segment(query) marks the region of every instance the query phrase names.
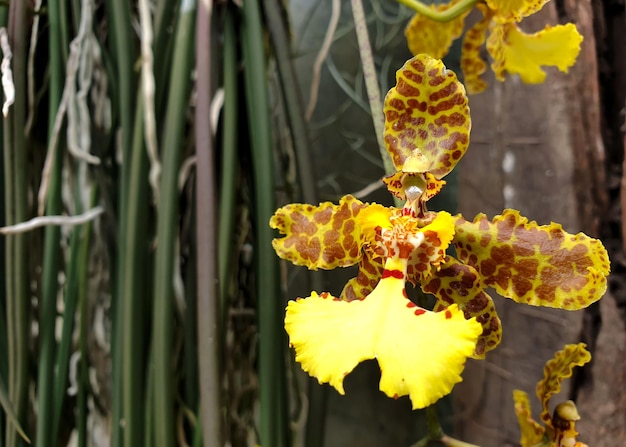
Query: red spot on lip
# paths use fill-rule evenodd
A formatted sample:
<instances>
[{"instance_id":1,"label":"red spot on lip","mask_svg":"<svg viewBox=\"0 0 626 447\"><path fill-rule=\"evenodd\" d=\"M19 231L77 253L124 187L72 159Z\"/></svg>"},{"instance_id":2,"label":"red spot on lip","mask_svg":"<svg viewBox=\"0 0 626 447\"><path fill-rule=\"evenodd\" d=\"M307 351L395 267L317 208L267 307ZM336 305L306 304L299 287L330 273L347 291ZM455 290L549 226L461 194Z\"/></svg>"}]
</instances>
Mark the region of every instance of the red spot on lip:
<instances>
[{"instance_id":1,"label":"red spot on lip","mask_svg":"<svg viewBox=\"0 0 626 447\"><path fill-rule=\"evenodd\" d=\"M403 279L404 275L402 271L397 269L391 270L387 270L386 268L383 272L382 276L383 280L385 278L392 277L398 279Z\"/></svg>"},{"instance_id":2,"label":"red spot on lip","mask_svg":"<svg viewBox=\"0 0 626 447\"><path fill-rule=\"evenodd\" d=\"M447 311L446 309L445 314L446 319L450 319L452 316L451 312L448 309Z\"/></svg>"},{"instance_id":3,"label":"red spot on lip","mask_svg":"<svg viewBox=\"0 0 626 447\"><path fill-rule=\"evenodd\" d=\"M417 308L419 309L416 309L414 313L415 313L416 317L417 316L421 315L427 312L423 309L421 308Z\"/></svg>"},{"instance_id":4,"label":"red spot on lip","mask_svg":"<svg viewBox=\"0 0 626 447\"><path fill-rule=\"evenodd\" d=\"M406 304L407 309L408 308L411 308L416 307L416 304L410 301Z\"/></svg>"}]
</instances>

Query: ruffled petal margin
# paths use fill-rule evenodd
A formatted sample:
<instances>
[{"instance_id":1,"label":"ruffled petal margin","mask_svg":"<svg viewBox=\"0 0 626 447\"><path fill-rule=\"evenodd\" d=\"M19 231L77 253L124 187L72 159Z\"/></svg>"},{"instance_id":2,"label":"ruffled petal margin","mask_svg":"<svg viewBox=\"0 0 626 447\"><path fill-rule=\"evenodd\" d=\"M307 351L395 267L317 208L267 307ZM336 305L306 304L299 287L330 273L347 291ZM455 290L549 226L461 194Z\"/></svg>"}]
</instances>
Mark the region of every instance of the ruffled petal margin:
<instances>
[{"instance_id":1,"label":"ruffled petal margin","mask_svg":"<svg viewBox=\"0 0 626 447\"><path fill-rule=\"evenodd\" d=\"M541 66L555 66L561 71L567 73L570 67L574 65L580 51L580 47L583 37L577 30L575 24L569 23L564 25L548 26L543 30L533 34L527 34L523 32L514 24L505 24L492 31L487 43L487 47L494 60L492 67L498 79L502 81L504 69L512 74L519 74L523 82L533 84L545 82L546 75Z\"/></svg>"},{"instance_id":2,"label":"ruffled petal margin","mask_svg":"<svg viewBox=\"0 0 626 447\"><path fill-rule=\"evenodd\" d=\"M542 412L540 416L541 420L548 426L552 427L549 403L550 398L555 394L560 392L563 379L571 377L575 366L582 366L591 360L591 354L587 351L584 343L566 345L563 350L557 352L553 358L547 362L544 368L544 377L537 385L536 391L538 397L542 404Z\"/></svg>"},{"instance_id":3,"label":"ruffled petal margin","mask_svg":"<svg viewBox=\"0 0 626 447\"><path fill-rule=\"evenodd\" d=\"M485 285L493 287L498 293L519 303L572 310L577 310L588 306L602 297L607 287L607 276L610 270L608 254L601 242L582 233L569 234L558 224L540 225L520 215L518 211L508 209L491 221L483 214L479 214L471 223L459 217L456 222L455 244L459 260L475 268L483 279Z\"/></svg>"},{"instance_id":4,"label":"ruffled petal margin","mask_svg":"<svg viewBox=\"0 0 626 447\"><path fill-rule=\"evenodd\" d=\"M467 31L463 40L460 65L464 76L464 82L467 93L472 94L480 93L486 89L487 83L482 79L482 75L486 70L487 64L482 58L480 52L480 48L485 44L487 31L492 18L493 14L484 4L478 4L476 7L482 12L483 18Z\"/></svg>"},{"instance_id":5,"label":"ruffled petal margin","mask_svg":"<svg viewBox=\"0 0 626 447\"><path fill-rule=\"evenodd\" d=\"M474 320L466 320L456 305L451 306L443 312L436 313L420 308L406 298L401 262L391 259L386 262L383 278L367 298L359 301L342 301L326 293L320 295L313 293L310 297L289 302L285 319L285 326L296 353L296 359L305 371L322 383L328 383L344 395L343 379L362 361L376 358L381 369L380 389L391 398L409 395L413 409L424 408L451 392L454 385L462 380L460 376L468 356L472 355L478 337L482 331L481 325Z\"/></svg>"}]
</instances>

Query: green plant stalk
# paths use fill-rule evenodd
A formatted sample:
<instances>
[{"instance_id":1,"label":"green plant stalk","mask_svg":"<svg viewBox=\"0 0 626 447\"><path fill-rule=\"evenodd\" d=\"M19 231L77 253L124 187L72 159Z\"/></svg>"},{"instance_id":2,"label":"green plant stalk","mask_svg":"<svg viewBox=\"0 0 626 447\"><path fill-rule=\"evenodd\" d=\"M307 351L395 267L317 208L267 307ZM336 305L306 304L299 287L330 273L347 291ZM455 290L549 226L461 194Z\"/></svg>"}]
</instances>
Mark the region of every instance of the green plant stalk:
<instances>
[{"instance_id":1,"label":"green plant stalk","mask_svg":"<svg viewBox=\"0 0 626 447\"><path fill-rule=\"evenodd\" d=\"M66 65L68 57L69 45L68 7L68 2L64 1L58 1L54 8L58 8L59 32L58 36L59 40L59 49L61 52L61 59L64 67Z\"/></svg>"},{"instance_id":2,"label":"green plant stalk","mask_svg":"<svg viewBox=\"0 0 626 447\"><path fill-rule=\"evenodd\" d=\"M282 91L295 152L298 169L298 181L301 186L301 195L304 202L314 204L319 203L317 189L312 170L313 163L307 125L304 116L304 109L299 91L289 45L290 39L284 22L280 4L277 0L263 0L265 17L272 41ZM324 438L327 409L328 387L321 387L314 378L308 381L308 399L307 420L305 432L305 446L310 447L321 447L324 442ZM312 290L324 290L322 278L318 273L309 275Z\"/></svg>"},{"instance_id":3,"label":"green plant stalk","mask_svg":"<svg viewBox=\"0 0 626 447\"><path fill-rule=\"evenodd\" d=\"M183 348L184 390L182 398L186 407L196 409L200 407L200 399L201 393L200 389L207 377L199 378L199 356L204 355L209 355L204 352L205 348L213 348L204 346L201 353L199 349L198 323L200 319L204 321L207 317L200 317L198 303L198 282L202 281L198 274L198 238L194 233L189 240L189 252L185 272L185 300L186 304L183 327ZM196 211L192 207L190 211L191 217L191 222L196 222ZM214 399L219 397L219 386L210 397ZM218 364L215 358L210 358L214 367ZM197 202L196 192L194 190L192 200ZM215 291L211 302L215 302L217 298ZM202 269L203 273L207 274L207 269ZM221 406L216 406L217 414ZM213 285L215 285L215 276L213 276ZM215 335L215 344L219 344ZM215 251L209 252L214 255ZM214 226L209 228L210 232Z\"/></svg>"},{"instance_id":4,"label":"green plant stalk","mask_svg":"<svg viewBox=\"0 0 626 447\"><path fill-rule=\"evenodd\" d=\"M175 253L174 249L178 231L177 227L178 209L178 175L183 145L183 132L185 125L185 111L188 106L193 60L196 3L192 0L182 0L176 29L174 58L172 62L172 72L162 141L163 153L162 158L163 168L160 186L160 196L158 210L159 216L157 224L157 247L155 257L154 284L153 339L152 352L154 364L154 415L155 447L168 447L174 444L174 408L173 375L171 359L173 330L173 291L172 280L174 269Z\"/></svg>"},{"instance_id":5,"label":"green plant stalk","mask_svg":"<svg viewBox=\"0 0 626 447\"><path fill-rule=\"evenodd\" d=\"M90 222L83 227L83 237L78 256L78 286L79 308L79 347L80 355L78 377L77 417L78 447L87 447L88 443L87 420L88 413L87 402L87 398L89 391L88 360L89 355L88 348L89 325L88 324L88 304L89 254L92 226ZM98 187L93 188L91 200L91 206L96 206L98 195Z\"/></svg>"},{"instance_id":6,"label":"green plant stalk","mask_svg":"<svg viewBox=\"0 0 626 447\"><path fill-rule=\"evenodd\" d=\"M154 16L154 35L153 52L155 61L170 61L172 53L171 45L172 43L172 33L171 29L173 25L172 17L176 16L176 10L177 2L170 0L160 0L156 2L156 8ZM170 74L167 70L155 70L155 109L157 113L157 120L163 117L158 113L164 111L163 104L167 96L168 86L167 82ZM170 64L163 64L164 67Z\"/></svg>"},{"instance_id":7,"label":"green plant stalk","mask_svg":"<svg viewBox=\"0 0 626 447\"><path fill-rule=\"evenodd\" d=\"M144 447L154 447L155 444L154 439L155 434L154 425L154 376L154 364L152 352L150 352L146 371L147 373L146 388L145 397L146 395L145 416L145 432Z\"/></svg>"},{"instance_id":8,"label":"green plant stalk","mask_svg":"<svg viewBox=\"0 0 626 447\"><path fill-rule=\"evenodd\" d=\"M108 21L112 43L111 54L111 61L115 69L112 85L117 86L113 103L120 121L122 163L120 167L120 185L118 207L118 224L120 229L126 228L127 217L130 168L129 164L132 141L133 120L135 105L133 101L135 97L134 86L135 74L133 70L134 59L130 4L124 0L107 0ZM125 271L126 266L124 257L114 260L116 274L113 282L114 294L113 301L112 368L113 386L112 401L112 447L119 447L123 445L122 435L123 403L124 389L122 379L122 355L124 338L122 320L122 313L124 295L122 290L123 284L120 273ZM126 247L125 232L121 231L118 234L118 247Z\"/></svg>"},{"instance_id":9,"label":"green plant stalk","mask_svg":"<svg viewBox=\"0 0 626 447\"><path fill-rule=\"evenodd\" d=\"M236 196L238 126L240 122L238 118L238 91L237 72L236 39L233 13L233 9L229 8L225 11L224 24L223 76L224 105L222 119L221 167L220 202L218 230L218 255L221 320L221 336L224 340L228 308L228 295L233 266L232 262L233 256L235 206Z\"/></svg>"},{"instance_id":10,"label":"green plant stalk","mask_svg":"<svg viewBox=\"0 0 626 447\"><path fill-rule=\"evenodd\" d=\"M22 234L11 238L11 251L7 250L8 255L14 255L6 261L12 262L11 295L7 295L7 320L14 319L10 323L12 330L9 334L9 349L14 349L12 358L14 362L10 367L9 376L9 395L19 422L23 423L26 410L28 386L28 307L29 300L26 246L27 236ZM12 151L11 164L5 165L5 173L12 180L11 199L7 205L11 208L10 212L14 223L25 221L27 217L27 187L25 162L27 147L24 129L26 115L25 80L23 76L14 76L15 102L9 115L7 131L11 128L5 143L5 151ZM26 73L26 68L28 39L27 20L27 6L23 1L10 4L8 36L13 48L12 68L14 73ZM18 444L16 427L7 425L6 438L8 447ZM11 176L7 173L12 169Z\"/></svg>"},{"instance_id":11,"label":"green plant stalk","mask_svg":"<svg viewBox=\"0 0 626 447\"><path fill-rule=\"evenodd\" d=\"M72 347L75 317L79 299L79 273L81 269L81 257L82 247L85 242L85 225L73 228L70 238L70 255L68 260L64 299L64 308L61 337L58 348L56 360L56 376L53 390L52 425L50 439L57 439L64 400L66 392L69 363ZM77 215L82 213L82 203L78 194L75 201ZM80 191L80 187L77 181L77 190Z\"/></svg>"},{"instance_id":12,"label":"green plant stalk","mask_svg":"<svg viewBox=\"0 0 626 447\"><path fill-rule=\"evenodd\" d=\"M437 402L424 409L425 413L427 426L427 435L422 439L411 446L414 447L425 447L432 443L439 443L451 447L479 447L473 444L467 443L445 435L441 426L437 412Z\"/></svg>"},{"instance_id":13,"label":"green plant stalk","mask_svg":"<svg viewBox=\"0 0 626 447\"><path fill-rule=\"evenodd\" d=\"M6 271L7 265L5 256L0 256L0 287L0 352L8 353L8 331L6 313L6 302L7 298L6 291L7 284L6 283L7 278ZM5 382L8 377L8 355L5 355L0 358L0 376ZM7 6L0 6L0 27L6 27L8 10ZM5 198L3 194L0 194L0 224L5 225ZM4 152L0 158L0 185L5 185L5 171ZM4 151L4 128L7 123L0 119L0 142L3 146L0 150ZM0 238L0 252L6 255L7 251L6 246L6 238ZM4 420L0 416L0 440L5 439L4 434ZM0 85L0 92L2 88Z\"/></svg>"},{"instance_id":14,"label":"green plant stalk","mask_svg":"<svg viewBox=\"0 0 626 447\"><path fill-rule=\"evenodd\" d=\"M15 330L16 322L15 317L16 297L15 292L16 280L15 251L16 243L15 236L7 236L5 246L5 268L6 326L8 362L8 392L10 401L15 401L16 395L16 372L18 351ZM12 116L11 112L8 117L4 119L3 123L5 127L3 134L4 189L5 223L9 225L16 222L14 206L15 208L13 169L14 161L11 126ZM5 444L13 447L15 438L12 428L7 423L5 437Z\"/></svg>"},{"instance_id":15,"label":"green plant stalk","mask_svg":"<svg viewBox=\"0 0 626 447\"><path fill-rule=\"evenodd\" d=\"M78 30L80 25L80 14L81 8L80 1L82 0L71 0L72 18L72 25L74 30Z\"/></svg>"},{"instance_id":16,"label":"green plant stalk","mask_svg":"<svg viewBox=\"0 0 626 447\"><path fill-rule=\"evenodd\" d=\"M47 226L44 232L44 245L42 281L42 294L40 302L40 319L39 323L40 347L38 378L38 396L37 445L43 447L48 446L53 438L54 404L55 392L54 388L56 363L56 342L55 337L56 303L58 291L58 283L59 261L61 255L60 246L60 228L56 226ZM55 165L52 169L46 211L50 215L60 214L62 208L61 199L61 172L62 152L57 150Z\"/></svg>"},{"instance_id":17,"label":"green plant stalk","mask_svg":"<svg viewBox=\"0 0 626 447\"><path fill-rule=\"evenodd\" d=\"M9 328L7 320L7 261L6 256L9 254L7 250L6 238L0 238L0 253L3 253L0 257L0 352L7 353L0 358L0 378L5 384L7 402L11 406L10 411L5 409L6 417L0 414L0 440L5 440L6 421L9 417L10 412L15 413L8 394L6 387L9 371L9 355L8 332ZM5 226L5 198L3 194L0 194L0 224ZM3 153L0 157L0 185L5 185L5 174L4 151L1 149ZM4 121L0 121L0 141L4 148ZM15 415L15 421L19 423Z\"/></svg>"},{"instance_id":18,"label":"green plant stalk","mask_svg":"<svg viewBox=\"0 0 626 447\"><path fill-rule=\"evenodd\" d=\"M146 289L144 284L149 241L146 236L148 217L148 159L144 146L143 101L137 100L133 142L131 153L129 187L127 202L127 217L125 227L120 227L120 233L124 233L125 244L120 249L120 261L125 267L123 271L118 271L122 301L122 329L123 336L122 351L122 387L124 391L122 401L124 420L123 438L125 446L138 446L144 436L144 388L145 378L144 335L145 323L144 312Z\"/></svg>"},{"instance_id":19,"label":"green plant stalk","mask_svg":"<svg viewBox=\"0 0 626 447\"><path fill-rule=\"evenodd\" d=\"M204 43L211 41L211 26L212 8L210 2L200 2L197 17L196 42L196 68L197 78L196 87L195 131L196 167L196 236L197 257L196 264L197 286L197 339L201 412L201 421L197 425L202 431L205 446L223 445L223 437L221 431L221 401L220 378L221 374L220 349L221 336L220 331L220 305L216 279L222 275L218 274L216 217L215 158L210 118L212 92L211 91L211 48ZM233 41L224 44L233 47ZM222 175L235 175L228 172ZM224 155L228 157L233 154Z\"/></svg>"},{"instance_id":20,"label":"green plant stalk","mask_svg":"<svg viewBox=\"0 0 626 447\"><path fill-rule=\"evenodd\" d=\"M59 285L58 280L60 249L60 228L56 226L47 226L44 231L44 247L42 267L42 289L39 307L39 324L40 352L37 382L37 445L42 447L56 441L52 433L54 421L54 383L56 366L56 352L57 346L55 338L56 304ZM59 1L48 2L48 11L50 34L49 42L50 64L50 93L48 117L48 142L53 138L54 124L64 85L64 58L65 54L63 34L68 30L63 30ZM62 138L60 138L51 170L49 187L46 205L46 214L51 215L60 214L62 209L61 194L61 173L63 149Z\"/></svg>"},{"instance_id":21,"label":"green plant stalk","mask_svg":"<svg viewBox=\"0 0 626 447\"><path fill-rule=\"evenodd\" d=\"M445 10L441 11L434 9L418 0L396 0L400 3L412 9L431 20L438 22L448 22L456 18L477 4L481 0L462 0Z\"/></svg>"},{"instance_id":22,"label":"green plant stalk","mask_svg":"<svg viewBox=\"0 0 626 447\"><path fill-rule=\"evenodd\" d=\"M251 0L245 0L243 7L243 53L245 68L245 87L253 165L256 220L256 236L257 290L259 330L260 432L261 446L284 447L288 445L289 432L287 414L285 379L285 363L284 348L286 344L282 325L283 301L276 298L281 296L281 290L279 286L278 261L271 244L273 233L269 226L269 221L275 209L270 109L267 88L268 84L265 64L261 15L258 2Z\"/></svg>"},{"instance_id":23,"label":"green plant stalk","mask_svg":"<svg viewBox=\"0 0 626 447\"><path fill-rule=\"evenodd\" d=\"M25 433L19 421L12 404L8 396L5 385L4 380L0 376L0 404L2 408L6 414L7 419L15 426L15 429L21 437L29 443L30 443L30 439L28 437Z\"/></svg>"},{"instance_id":24,"label":"green plant stalk","mask_svg":"<svg viewBox=\"0 0 626 447\"><path fill-rule=\"evenodd\" d=\"M311 146L306 122L304 118L304 109L299 91L296 74L292 62L292 55L289 47L290 39L283 18L284 16L281 11L282 6L279 0L263 0L265 14L264 16L270 33L280 80L280 85L283 95L297 162L299 182L302 186L302 198L304 202L314 204L318 203L317 190L313 170L313 161L311 155Z\"/></svg>"}]
</instances>

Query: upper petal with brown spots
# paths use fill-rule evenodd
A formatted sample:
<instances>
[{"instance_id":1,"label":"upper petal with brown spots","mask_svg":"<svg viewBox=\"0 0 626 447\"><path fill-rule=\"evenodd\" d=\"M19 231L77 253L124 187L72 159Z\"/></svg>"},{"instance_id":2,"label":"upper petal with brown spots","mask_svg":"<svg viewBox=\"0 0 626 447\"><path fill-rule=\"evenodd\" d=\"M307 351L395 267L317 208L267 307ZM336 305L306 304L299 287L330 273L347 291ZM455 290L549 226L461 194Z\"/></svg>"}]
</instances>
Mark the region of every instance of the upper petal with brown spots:
<instances>
[{"instance_id":1,"label":"upper petal with brown spots","mask_svg":"<svg viewBox=\"0 0 626 447\"><path fill-rule=\"evenodd\" d=\"M608 254L601 242L582 233L574 235L565 232L559 224L539 225L535 222L529 222L515 210L506 210L490 222L484 214L480 214L470 223L458 215L454 242L459 259L477 269L485 284L495 288L497 292L515 301L532 305L552 307L573 310L583 308L601 298L606 289L606 278L610 270Z\"/></svg>"},{"instance_id":2,"label":"upper petal with brown spots","mask_svg":"<svg viewBox=\"0 0 626 447\"><path fill-rule=\"evenodd\" d=\"M464 154L469 144L469 134L471 126L468 103L464 88L452 71L446 69L442 62L424 54L420 54L407 61L396 74L397 84L387 94L384 105L385 121L384 139L397 171L424 173L430 171L438 180L449 173Z\"/></svg>"}]
</instances>

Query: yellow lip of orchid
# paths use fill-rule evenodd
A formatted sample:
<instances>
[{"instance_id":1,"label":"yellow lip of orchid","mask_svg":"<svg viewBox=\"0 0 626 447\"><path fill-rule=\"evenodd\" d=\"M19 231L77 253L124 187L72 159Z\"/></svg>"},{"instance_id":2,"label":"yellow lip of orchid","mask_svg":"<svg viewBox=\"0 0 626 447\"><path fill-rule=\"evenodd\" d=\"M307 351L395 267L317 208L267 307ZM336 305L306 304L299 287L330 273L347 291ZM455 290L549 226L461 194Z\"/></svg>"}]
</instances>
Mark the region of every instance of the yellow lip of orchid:
<instances>
[{"instance_id":1,"label":"yellow lip of orchid","mask_svg":"<svg viewBox=\"0 0 626 447\"><path fill-rule=\"evenodd\" d=\"M434 263L439 261L440 253L429 249L434 243L447 247L451 240L453 231L445 230L453 225L451 216L444 212L428 226L420 229L415 228L415 223L405 216L392 217L390 222L378 207L374 206L370 211L366 207L362 213L368 227L376 230L378 247L384 251L386 259L380 280L374 290L361 300L343 301L327 293L319 295L314 293L308 298L289 302L286 311L285 326L296 353L296 360L301 363L303 369L323 383L328 383L344 394L343 380L361 361L376 358L381 368L380 390L392 398L409 395L414 409L426 407L450 392L455 383L459 382L466 358L472 354L483 327L473 319L467 320L457 306L453 305L441 312L435 313L417 306L408 299L405 290L407 263L413 252L420 250L432 257ZM441 236L433 239L437 230L441 230Z\"/></svg>"}]
</instances>

